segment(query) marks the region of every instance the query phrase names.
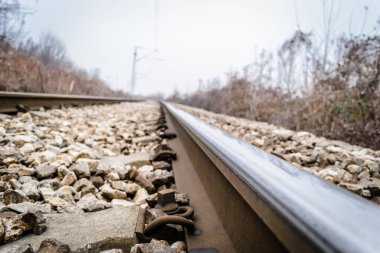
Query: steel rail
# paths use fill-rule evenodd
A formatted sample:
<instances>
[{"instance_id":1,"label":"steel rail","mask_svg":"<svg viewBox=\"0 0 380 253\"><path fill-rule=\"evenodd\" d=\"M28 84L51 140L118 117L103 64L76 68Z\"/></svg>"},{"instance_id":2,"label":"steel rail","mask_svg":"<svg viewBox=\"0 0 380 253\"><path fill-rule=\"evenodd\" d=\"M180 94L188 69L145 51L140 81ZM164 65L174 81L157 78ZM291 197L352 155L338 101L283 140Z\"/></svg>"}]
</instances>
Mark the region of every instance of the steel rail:
<instances>
[{"instance_id":1,"label":"steel rail","mask_svg":"<svg viewBox=\"0 0 380 253\"><path fill-rule=\"evenodd\" d=\"M287 162L213 127L168 103L163 102L177 132L184 146L188 146L189 159L197 169L197 173L200 179L207 178L202 182L231 241L236 252L280 252L284 251L295 252L378 252L380 248L380 207L350 192L340 188L294 166ZM272 232L268 234L260 223L257 218ZM177 177L179 172L174 170L177 186L180 186ZM249 207L252 213L241 209ZM199 158L202 152L207 158ZM206 241L212 242L208 237ZM195 215L197 210L195 205Z\"/></svg>"},{"instance_id":2,"label":"steel rail","mask_svg":"<svg viewBox=\"0 0 380 253\"><path fill-rule=\"evenodd\" d=\"M111 103L129 101L137 101L122 97L89 96L77 95L55 94L30 93L16 92L0 92L0 113L8 113L17 112L20 108L31 109L36 109L42 107L53 107L63 105L80 105L104 103Z\"/></svg>"}]
</instances>

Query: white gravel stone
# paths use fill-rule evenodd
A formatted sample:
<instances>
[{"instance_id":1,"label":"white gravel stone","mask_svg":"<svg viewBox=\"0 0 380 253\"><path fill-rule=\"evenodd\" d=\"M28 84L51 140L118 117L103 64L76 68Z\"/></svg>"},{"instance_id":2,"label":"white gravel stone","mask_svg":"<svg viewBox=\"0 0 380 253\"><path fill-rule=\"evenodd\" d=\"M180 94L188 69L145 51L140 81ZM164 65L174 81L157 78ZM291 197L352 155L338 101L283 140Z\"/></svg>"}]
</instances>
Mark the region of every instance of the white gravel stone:
<instances>
[{"instance_id":1,"label":"white gravel stone","mask_svg":"<svg viewBox=\"0 0 380 253\"><path fill-rule=\"evenodd\" d=\"M24 203L12 204L11 204L6 207L12 211L19 213L35 212L37 211L45 214L50 213L51 213L51 206L48 204L42 204L27 202L22 202Z\"/></svg>"},{"instance_id":2,"label":"white gravel stone","mask_svg":"<svg viewBox=\"0 0 380 253\"><path fill-rule=\"evenodd\" d=\"M26 143L19 149L22 155L25 155L30 153L36 150L35 149L35 148L33 144L30 143Z\"/></svg>"},{"instance_id":3,"label":"white gravel stone","mask_svg":"<svg viewBox=\"0 0 380 253\"><path fill-rule=\"evenodd\" d=\"M6 129L2 127L0 127L0 135L3 136L6 134Z\"/></svg>"},{"instance_id":4,"label":"white gravel stone","mask_svg":"<svg viewBox=\"0 0 380 253\"><path fill-rule=\"evenodd\" d=\"M105 197L106 197L110 199L126 199L127 197L126 193L122 191L113 189L109 184L104 184L101 188L100 186L101 194Z\"/></svg>"},{"instance_id":5,"label":"white gravel stone","mask_svg":"<svg viewBox=\"0 0 380 253\"><path fill-rule=\"evenodd\" d=\"M64 177L60 183L62 186L67 185L72 185L77 179L77 177L75 173L71 171L67 173Z\"/></svg>"},{"instance_id":6,"label":"white gravel stone","mask_svg":"<svg viewBox=\"0 0 380 253\"><path fill-rule=\"evenodd\" d=\"M87 194L81 198L76 204L78 207L85 211L89 211L89 212L101 210L108 208L112 206L111 203L107 203L106 201L97 199L95 195L91 194Z\"/></svg>"},{"instance_id":7,"label":"white gravel stone","mask_svg":"<svg viewBox=\"0 0 380 253\"><path fill-rule=\"evenodd\" d=\"M136 205L140 205L145 203L145 199L149 196L148 192L143 188L139 189L136 193L134 198L133 201Z\"/></svg>"}]
</instances>

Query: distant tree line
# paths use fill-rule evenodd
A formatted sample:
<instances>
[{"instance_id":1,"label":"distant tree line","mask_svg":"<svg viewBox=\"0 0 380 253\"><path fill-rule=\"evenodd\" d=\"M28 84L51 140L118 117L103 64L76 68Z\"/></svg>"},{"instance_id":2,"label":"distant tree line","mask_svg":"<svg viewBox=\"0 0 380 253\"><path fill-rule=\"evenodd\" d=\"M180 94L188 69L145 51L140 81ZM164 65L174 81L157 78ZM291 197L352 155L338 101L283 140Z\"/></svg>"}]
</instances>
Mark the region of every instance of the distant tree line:
<instances>
[{"instance_id":1,"label":"distant tree line","mask_svg":"<svg viewBox=\"0 0 380 253\"><path fill-rule=\"evenodd\" d=\"M191 94L181 94L177 91L173 93L169 100L224 114L277 124L298 131L305 130L323 136L377 149L380 149L380 43L379 22L371 34L341 36L333 41L330 36L325 44L317 40L313 34L297 30L292 37L283 43L275 54L263 50L255 60L239 73L233 73L228 76L227 81L223 86L219 80L212 80L200 86L198 90Z\"/></svg>"},{"instance_id":2,"label":"distant tree line","mask_svg":"<svg viewBox=\"0 0 380 253\"><path fill-rule=\"evenodd\" d=\"M110 88L104 80L102 80L96 72L92 73L78 67L68 58L65 46L63 42L50 32L41 35L37 42L27 37L23 30L25 16L31 14L30 10L23 8L18 0L0 0L0 90L5 91L39 92L48 93L76 94L97 95L125 95L120 91L115 91Z\"/></svg>"}]
</instances>

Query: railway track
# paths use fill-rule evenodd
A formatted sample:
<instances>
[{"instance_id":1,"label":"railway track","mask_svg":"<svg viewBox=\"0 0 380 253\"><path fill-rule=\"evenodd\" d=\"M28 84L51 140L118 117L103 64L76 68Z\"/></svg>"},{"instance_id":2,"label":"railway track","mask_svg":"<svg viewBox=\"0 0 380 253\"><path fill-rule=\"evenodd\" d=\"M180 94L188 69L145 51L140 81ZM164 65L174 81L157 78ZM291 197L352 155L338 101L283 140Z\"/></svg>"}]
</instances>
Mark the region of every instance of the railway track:
<instances>
[{"instance_id":1,"label":"railway track","mask_svg":"<svg viewBox=\"0 0 380 253\"><path fill-rule=\"evenodd\" d=\"M133 101L132 99L128 99L119 97L111 97L89 96L66 95L56 94L27 93L15 92L0 92L0 113L10 113L20 111L26 111L40 108L41 107L50 108L67 105L73 106L97 104L104 104L127 101Z\"/></svg>"},{"instance_id":2,"label":"railway track","mask_svg":"<svg viewBox=\"0 0 380 253\"><path fill-rule=\"evenodd\" d=\"M144 212L140 212L136 228L137 240L143 243L151 239L151 227L171 223L184 225L186 233L179 227L189 252L377 252L380 248L380 235L378 231L380 224L380 209L374 204L302 170L279 158L243 142L209 125L168 103L161 102L161 116L157 121L157 127L160 131L161 150L155 157L161 156L166 161L171 163L174 173L176 191L187 193L190 199L191 208L184 211L195 210L191 219L183 218L170 218L166 217L167 221L157 218L162 224L148 224L145 220ZM93 100L87 97L85 103L105 103L100 100ZM55 96L48 106L61 104ZM112 99L106 102L120 102L120 99ZM162 231L155 235L162 240ZM27 101L23 101L23 108L28 107ZM145 204L141 204L145 208L150 208ZM164 133L160 130L168 128ZM39 107L45 104L39 102ZM11 94L7 98L11 100Z\"/></svg>"}]
</instances>

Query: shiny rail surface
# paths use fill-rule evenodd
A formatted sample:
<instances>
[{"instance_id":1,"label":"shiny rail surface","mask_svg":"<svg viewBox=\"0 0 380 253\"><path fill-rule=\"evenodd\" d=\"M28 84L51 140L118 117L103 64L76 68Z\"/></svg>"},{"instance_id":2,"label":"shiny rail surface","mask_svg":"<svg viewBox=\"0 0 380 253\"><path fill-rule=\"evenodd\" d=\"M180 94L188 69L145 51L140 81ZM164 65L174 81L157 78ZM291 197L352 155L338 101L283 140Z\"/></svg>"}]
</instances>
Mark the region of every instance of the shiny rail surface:
<instances>
[{"instance_id":1,"label":"shiny rail surface","mask_svg":"<svg viewBox=\"0 0 380 253\"><path fill-rule=\"evenodd\" d=\"M34 93L12 92L0 92L0 113L7 113L16 112L23 109L35 109L41 107L51 107L63 105L82 105L100 103L111 103L127 101L137 101L126 98L120 97L89 96L70 95L60 94L50 94Z\"/></svg>"},{"instance_id":2,"label":"shiny rail surface","mask_svg":"<svg viewBox=\"0 0 380 253\"><path fill-rule=\"evenodd\" d=\"M298 168L283 160L265 152L213 127L168 103L162 103L189 156L187 160L191 162L196 171L197 177L207 191L208 201L211 201L227 234L235 252L378 252L380 248L380 207ZM218 242L213 242L212 237L209 233L207 238L201 240L188 237L190 248L202 248L208 243L216 250L220 252L227 252L218 248ZM175 170L176 184L181 187L179 183L197 179L190 178L189 169L183 169L182 173ZM195 219L195 225L207 230L207 226L213 226L200 218L200 225ZM196 192L191 197L191 185L196 185L195 181L188 185L189 194L192 201L198 197ZM197 213L197 203L195 203L195 213Z\"/></svg>"}]
</instances>

